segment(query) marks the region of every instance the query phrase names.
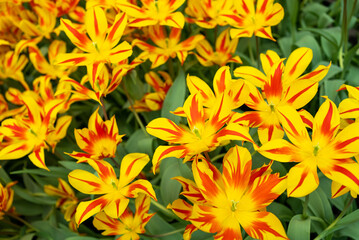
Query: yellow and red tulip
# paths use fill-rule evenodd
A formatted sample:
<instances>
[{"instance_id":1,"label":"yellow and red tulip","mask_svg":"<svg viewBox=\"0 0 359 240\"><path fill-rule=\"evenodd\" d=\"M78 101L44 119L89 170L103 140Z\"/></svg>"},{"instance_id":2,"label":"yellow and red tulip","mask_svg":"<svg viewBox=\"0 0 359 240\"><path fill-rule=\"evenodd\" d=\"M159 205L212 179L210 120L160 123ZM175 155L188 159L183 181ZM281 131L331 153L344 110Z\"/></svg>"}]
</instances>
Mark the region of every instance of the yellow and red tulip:
<instances>
[{"instance_id":1,"label":"yellow and red tulip","mask_svg":"<svg viewBox=\"0 0 359 240\"><path fill-rule=\"evenodd\" d=\"M281 223L275 215L262 209L264 209L285 190L286 182L286 178L280 178L278 173L274 174L270 174L270 169L268 165L256 170L251 170L252 164L250 153L247 149L241 147L235 146L228 151L223 160L223 173L220 173L218 169L208 161L202 158L196 158L192 166L195 184L181 179L181 183L184 188L183 196L192 196L189 200L193 203L193 207L189 204L182 200L177 200L172 204L171 208L176 208L175 213L178 214L185 213L181 217L195 225L188 230L197 228L205 232L216 233L215 239L242 239L241 226L251 238L259 239L288 239ZM197 196L194 201L193 196Z\"/></svg>"},{"instance_id":2,"label":"yellow and red tulip","mask_svg":"<svg viewBox=\"0 0 359 240\"><path fill-rule=\"evenodd\" d=\"M116 3L116 7L127 13L132 18L129 22L129 26L134 27L141 27L153 25L164 25L177 28L183 28L185 20L183 14L180 12L175 12L186 0L141 0L142 8L136 5L125 1Z\"/></svg>"},{"instance_id":3,"label":"yellow and red tulip","mask_svg":"<svg viewBox=\"0 0 359 240\"><path fill-rule=\"evenodd\" d=\"M232 56L236 50L238 42L238 39L230 40L229 31L230 30L226 29L220 34L216 40L216 51L213 51L213 49L209 42L205 39L199 42L196 47L197 54L195 54L198 60L202 65L207 67L216 64L220 66L223 66L230 62L239 63L241 64L242 62L239 56Z\"/></svg>"},{"instance_id":4,"label":"yellow and red tulip","mask_svg":"<svg viewBox=\"0 0 359 240\"><path fill-rule=\"evenodd\" d=\"M282 6L278 3L274 3L274 0L261 0L257 1L253 0L239 0L234 2L236 12L230 11L222 15L227 22L236 28L230 29L231 38L250 37L254 35L262 38L266 38L275 41L272 35L271 27L276 25L280 23L284 16L284 10Z\"/></svg>"},{"instance_id":5,"label":"yellow and red tulip","mask_svg":"<svg viewBox=\"0 0 359 240\"><path fill-rule=\"evenodd\" d=\"M159 146L155 151L152 161L155 171L162 159L170 157L184 158L184 161L189 161L194 155L213 150L222 143L229 140L236 140L253 142L247 128L237 124L232 124L226 125L228 119L231 113L231 108L229 107L231 103L229 96L225 94L221 94L216 100L211 110L206 117L203 106L203 98L200 92L189 96L185 102L183 108L184 115L186 116L189 127L179 126L170 120L165 118L158 118L153 120L147 125L146 129L148 133L170 143L170 146Z\"/></svg>"},{"instance_id":6,"label":"yellow and red tulip","mask_svg":"<svg viewBox=\"0 0 359 240\"><path fill-rule=\"evenodd\" d=\"M279 121L277 112L277 108L281 106L289 106L295 109L299 109L306 105L315 95L318 89L318 82L324 78L328 71L330 66L325 66L321 65L311 72L302 76L301 75L310 63L312 58L312 51L308 48L297 48L289 57L285 65L276 53L272 51L268 51L266 55L262 54L261 57L264 73L252 67L245 66L237 68L234 72L235 76L240 77L247 81L250 92L249 97L245 104L254 111L248 111L244 113L234 115L232 119L233 122L247 125L251 127L258 127L259 140L263 143L267 142L273 139L282 138L284 133ZM301 111L302 119L309 123L310 116L304 111ZM261 91L256 88L259 87Z\"/></svg>"},{"instance_id":7,"label":"yellow and red tulip","mask_svg":"<svg viewBox=\"0 0 359 240\"><path fill-rule=\"evenodd\" d=\"M108 216L103 212L98 213L94 218L93 225L99 230L104 230L103 235L122 235L116 240L124 240L126 239L139 240L140 238L139 234L145 233L146 232L144 228L145 226L155 213L150 214L148 213L150 206L150 197L144 194L139 194L135 201L135 205L136 211L134 215L128 207L117 220Z\"/></svg>"},{"instance_id":8,"label":"yellow and red tulip","mask_svg":"<svg viewBox=\"0 0 359 240\"><path fill-rule=\"evenodd\" d=\"M122 142L122 137L125 135L119 135L116 120L114 115L110 120L103 121L99 114L98 115L98 108L91 116L88 123L88 128L80 129L75 129L75 135L76 141L78 145L85 153L75 151L69 155L75 158L80 162L85 162L91 159L96 160L101 160L105 158L110 158L114 157L117 149L117 145Z\"/></svg>"},{"instance_id":9,"label":"yellow and red tulip","mask_svg":"<svg viewBox=\"0 0 359 240\"><path fill-rule=\"evenodd\" d=\"M327 99L321 106L314 118L312 137L311 139L299 114L292 108L288 106L283 106L278 109L278 115L281 123L291 143L283 139L278 139L272 140L263 145L258 151L263 155L271 159L282 162L297 162L298 164L292 167L288 173L287 190L288 196L297 197L302 197L314 191L319 186L319 180L317 172L318 167L326 177L341 184L358 193L359 191L359 165L351 158L359 153L359 123L354 123L346 127L338 133L340 123L340 119L338 109L332 101Z\"/></svg>"},{"instance_id":10,"label":"yellow and red tulip","mask_svg":"<svg viewBox=\"0 0 359 240\"><path fill-rule=\"evenodd\" d=\"M132 153L127 155L122 159L119 179L118 179L112 166L104 160L88 160L88 163L94 168L98 175L98 176L83 170L76 169L69 174L69 181L72 186L81 192L89 194L103 195L93 200L84 201L79 204L77 208L75 218L78 225L93 215L103 210L108 217L119 218L123 213L127 207L129 202L129 198L137 198L140 193L144 193L157 201L156 196L151 184L149 181L140 179L132 182L138 175L149 161L148 155L140 153Z\"/></svg>"},{"instance_id":11,"label":"yellow and red tulip","mask_svg":"<svg viewBox=\"0 0 359 240\"><path fill-rule=\"evenodd\" d=\"M197 43L205 37L201 35L196 35L192 36L181 42L180 41L181 33L181 29L177 28L172 28L168 37L166 31L166 29L162 26L158 25L149 27L149 37L158 47L149 44L141 40L135 39L132 43L133 46L136 46L143 50L139 57L143 59L149 59L152 63L151 68L155 68L163 64L170 58L174 58L177 56L182 65L187 57L189 51L195 48Z\"/></svg>"},{"instance_id":12,"label":"yellow and red tulip","mask_svg":"<svg viewBox=\"0 0 359 240\"><path fill-rule=\"evenodd\" d=\"M61 19L62 26L66 34L73 44L86 53L77 53L59 54L56 59L55 64L67 66L77 66L86 65L90 83L93 89L95 88L95 84L100 73L106 63L117 63L127 58L132 55L132 47L125 41L118 45L117 45L122 35L127 23L127 15L124 13L120 13L116 15L114 22L110 28L108 26L108 22L104 11L99 7L95 7L87 10L85 18L85 25L88 36L77 29L72 22L66 19Z\"/></svg>"}]
</instances>

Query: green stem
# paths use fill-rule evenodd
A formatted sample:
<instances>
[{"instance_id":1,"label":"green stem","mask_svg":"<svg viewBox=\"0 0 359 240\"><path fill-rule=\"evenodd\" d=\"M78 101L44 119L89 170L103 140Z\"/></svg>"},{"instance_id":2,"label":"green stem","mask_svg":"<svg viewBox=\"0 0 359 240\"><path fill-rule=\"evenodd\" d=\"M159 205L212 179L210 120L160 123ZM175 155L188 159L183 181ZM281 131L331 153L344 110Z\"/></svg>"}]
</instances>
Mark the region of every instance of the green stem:
<instances>
[{"instance_id":1,"label":"green stem","mask_svg":"<svg viewBox=\"0 0 359 240\"><path fill-rule=\"evenodd\" d=\"M103 97L100 98L100 99L102 111L103 111L103 114L106 121L109 120L108 116L106 112L104 101Z\"/></svg>"},{"instance_id":2,"label":"green stem","mask_svg":"<svg viewBox=\"0 0 359 240\"><path fill-rule=\"evenodd\" d=\"M220 154L216 156L211 159L211 162L214 162L219 159L224 157L225 155L225 153L221 153L223 154Z\"/></svg>"},{"instance_id":3,"label":"green stem","mask_svg":"<svg viewBox=\"0 0 359 240\"><path fill-rule=\"evenodd\" d=\"M156 201L152 199L151 200L151 204L155 206L163 213L168 216L172 218L177 218L177 216L171 211Z\"/></svg>"},{"instance_id":4,"label":"green stem","mask_svg":"<svg viewBox=\"0 0 359 240\"><path fill-rule=\"evenodd\" d=\"M252 40L251 42L252 39L248 39L248 46L249 56L251 60L253 66L255 65L255 61L253 53L252 44L251 45Z\"/></svg>"},{"instance_id":5,"label":"green stem","mask_svg":"<svg viewBox=\"0 0 359 240\"><path fill-rule=\"evenodd\" d=\"M259 42L259 38L256 36L255 35L256 46L257 62L257 66L259 71L261 66L260 62L261 64L260 57Z\"/></svg>"},{"instance_id":6,"label":"green stem","mask_svg":"<svg viewBox=\"0 0 359 240\"><path fill-rule=\"evenodd\" d=\"M342 218L345 214L348 209L351 205L354 199L355 198L351 198L347 203L343 210L333 222L321 233L313 240L319 240L324 238L328 233Z\"/></svg>"},{"instance_id":7,"label":"green stem","mask_svg":"<svg viewBox=\"0 0 359 240\"><path fill-rule=\"evenodd\" d=\"M305 198L305 200L303 204L303 208L302 219L307 219L308 217L308 212L307 214L308 210L309 197L309 193Z\"/></svg>"},{"instance_id":8,"label":"green stem","mask_svg":"<svg viewBox=\"0 0 359 240\"><path fill-rule=\"evenodd\" d=\"M172 79L174 79L174 72L173 61L171 57L169 57L167 61L167 66L168 64L167 68L168 66L169 73Z\"/></svg>"},{"instance_id":9,"label":"green stem","mask_svg":"<svg viewBox=\"0 0 359 240\"><path fill-rule=\"evenodd\" d=\"M204 153L204 154L206 158L210 163L211 161L211 160L209 156L208 151L207 151L205 152Z\"/></svg>"},{"instance_id":10,"label":"green stem","mask_svg":"<svg viewBox=\"0 0 359 240\"><path fill-rule=\"evenodd\" d=\"M123 84L123 89L126 96L130 104L130 109L134 115L136 120L138 123L140 127L147 137L148 136L149 136L140 118L138 114L133 107L133 102L126 88L125 84Z\"/></svg>"},{"instance_id":11,"label":"green stem","mask_svg":"<svg viewBox=\"0 0 359 240\"><path fill-rule=\"evenodd\" d=\"M112 157L110 158L111 160L115 165L119 170L120 168L119 162L118 164L117 161Z\"/></svg>"},{"instance_id":12,"label":"green stem","mask_svg":"<svg viewBox=\"0 0 359 240\"><path fill-rule=\"evenodd\" d=\"M14 214L9 212L5 212L6 215L14 219L15 219L20 222L27 226L29 228L35 231L39 231L38 230L25 220Z\"/></svg>"},{"instance_id":13,"label":"green stem","mask_svg":"<svg viewBox=\"0 0 359 240\"><path fill-rule=\"evenodd\" d=\"M170 232L159 234L154 235L150 234L142 234L142 235L147 237L158 238L167 236L182 232L186 229L184 228L180 228L182 229L178 229Z\"/></svg>"},{"instance_id":14,"label":"green stem","mask_svg":"<svg viewBox=\"0 0 359 240\"><path fill-rule=\"evenodd\" d=\"M347 54L348 42L348 26L347 17L348 19L347 12L347 0L344 0L343 3L343 22L341 38L341 45L340 49L341 53L342 51L344 52L344 56L342 55L339 61L344 61L341 58L345 58ZM344 67L346 66L342 66L343 72L342 70L341 78L344 79L345 75L345 71ZM339 65L343 65L342 63Z\"/></svg>"}]
</instances>

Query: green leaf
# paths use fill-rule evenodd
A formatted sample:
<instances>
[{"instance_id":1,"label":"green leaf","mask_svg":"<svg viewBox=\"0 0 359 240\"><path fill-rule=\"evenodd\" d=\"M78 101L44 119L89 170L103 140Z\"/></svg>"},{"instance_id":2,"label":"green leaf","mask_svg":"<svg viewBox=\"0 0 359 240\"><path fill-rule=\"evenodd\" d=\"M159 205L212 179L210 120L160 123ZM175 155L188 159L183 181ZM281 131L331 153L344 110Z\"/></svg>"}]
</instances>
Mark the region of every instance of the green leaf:
<instances>
[{"instance_id":1,"label":"green leaf","mask_svg":"<svg viewBox=\"0 0 359 240\"><path fill-rule=\"evenodd\" d=\"M130 153L132 152L145 153L149 155L153 155L153 146L152 146L154 138L148 134L145 134L142 129L138 129L132 134L130 136L128 140L125 145L125 147L126 151Z\"/></svg>"},{"instance_id":2,"label":"green leaf","mask_svg":"<svg viewBox=\"0 0 359 240\"><path fill-rule=\"evenodd\" d=\"M32 240L35 235L35 233L30 233L28 234L27 234L21 237L20 240Z\"/></svg>"},{"instance_id":3,"label":"green leaf","mask_svg":"<svg viewBox=\"0 0 359 240\"><path fill-rule=\"evenodd\" d=\"M294 214L292 210L291 210L283 204L275 202L273 202L267 207L267 211L272 213L276 215L278 219L279 219L282 221L290 221L292 218Z\"/></svg>"},{"instance_id":4,"label":"green leaf","mask_svg":"<svg viewBox=\"0 0 359 240\"><path fill-rule=\"evenodd\" d=\"M154 234L156 235L163 234L174 231L177 229L171 225L157 214L155 214L151 219L146 226L147 231L145 232L148 234ZM159 238L162 240L175 240L182 239L182 235L181 233L177 233L175 234L174 234L166 236Z\"/></svg>"},{"instance_id":5,"label":"green leaf","mask_svg":"<svg viewBox=\"0 0 359 240\"><path fill-rule=\"evenodd\" d=\"M310 218L303 219L301 214L298 214L293 217L289 223L287 235L288 235L289 239L294 240L309 240L310 238L310 228L311 222Z\"/></svg>"},{"instance_id":6,"label":"green leaf","mask_svg":"<svg viewBox=\"0 0 359 240\"><path fill-rule=\"evenodd\" d=\"M292 38L288 37L282 37L278 39L278 43L280 48L282 52L284 57L289 57L289 56L292 51Z\"/></svg>"},{"instance_id":7,"label":"green leaf","mask_svg":"<svg viewBox=\"0 0 359 240\"><path fill-rule=\"evenodd\" d=\"M321 49L318 43L312 34L306 34L297 40L296 45L299 47L306 47L312 49L313 53L313 57L312 64L311 63L312 68L318 64L322 59L322 56Z\"/></svg>"},{"instance_id":8,"label":"green leaf","mask_svg":"<svg viewBox=\"0 0 359 240\"><path fill-rule=\"evenodd\" d=\"M333 216L332 208L328 199L321 187L318 187L316 190L309 195L309 201L308 206L309 208L312 212L314 216L319 217L323 219L327 222L329 223L333 221L334 217Z\"/></svg>"},{"instance_id":9,"label":"green leaf","mask_svg":"<svg viewBox=\"0 0 359 240\"><path fill-rule=\"evenodd\" d=\"M323 96L328 96L328 98L334 102L338 107L340 100L340 98L338 97L338 93L337 91L342 84L344 84L345 80L339 79L332 79L330 80L325 80L323 85L320 89L320 95ZM320 98L320 104L322 104L325 100L324 98Z\"/></svg>"},{"instance_id":10,"label":"green leaf","mask_svg":"<svg viewBox=\"0 0 359 240\"><path fill-rule=\"evenodd\" d=\"M20 174L24 173L31 174L35 174L41 176L51 177L56 178L63 178L68 176L69 171L61 167L49 167L50 171L47 171L43 169L25 169L11 172L11 174Z\"/></svg>"},{"instance_id":11,"label":"green leaf","mask_svg":"<svg viewBox=\"0 0 359 240\"><path fill-rule=\"evenodd\" d=\"M66 168L72 171L73 170L77 169L81 169L89 172L93 172L94 171L92 167L90 165L83 163L78 163L71 161L59 161L60 164Z\"/></svg>"},{"instance_id":12,"label":"green leaf","mask_svg":"<svg viewBox=\"0 0 359 240\"><path fill-rule=\"evenodd\" d=\"M179 169L179 165L183 164L181 159L173 158L172 157L166 159L161 163L160 167L160 171L162 175L160 186L160 190L162 199L165 206L177 199L178 199L181 188L181 184L177 181L171 178L179 176L181 176L181 173Z\"/></svg>"},{"instance_id":13,"label":"green leaf","mask_svg":"<svg viewBox=\"0 0 359 240\"><path fill-rule=\"evenodd\" d=\"M180 120L180 117L175 115L169 112L175 110L179 107L183 106L183 105L185 98L186 90L186 86L185 75L182 69L180 69L176 78L173 84L169 90L163 103L163 106L161 111L161 115L162 117L167 118L178 124Z\"/></svg>"}]
</instances>

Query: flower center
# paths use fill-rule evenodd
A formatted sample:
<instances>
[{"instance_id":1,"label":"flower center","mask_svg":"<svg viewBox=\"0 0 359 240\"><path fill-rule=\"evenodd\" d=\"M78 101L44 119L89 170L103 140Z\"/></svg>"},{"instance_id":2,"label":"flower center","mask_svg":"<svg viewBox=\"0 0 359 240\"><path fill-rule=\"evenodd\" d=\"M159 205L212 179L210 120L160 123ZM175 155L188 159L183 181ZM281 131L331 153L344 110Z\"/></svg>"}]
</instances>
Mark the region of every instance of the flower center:
<instances>
[{"instance_id":1,"label":"flower center","mask_svg":"<svg viewBox=\"0 0 359 240\"><path fill-rule=\"evenodd\" d=\"M235 212L237 208L237 204L240 202L238 201L231 200L232 204L231 209L234 213Z\"/></svg>"},{"instance_id":2,"label":"flower center","mask_svg":"<svg viewBox=\"0 0 359 240\"><path fill-rule=\"evenodd\" d=\"M321 146L317 145L315 146L314 147L313 152L314 156L317 156L319 149L320 151L320 147Z\"/></svg>"}]
</instances>

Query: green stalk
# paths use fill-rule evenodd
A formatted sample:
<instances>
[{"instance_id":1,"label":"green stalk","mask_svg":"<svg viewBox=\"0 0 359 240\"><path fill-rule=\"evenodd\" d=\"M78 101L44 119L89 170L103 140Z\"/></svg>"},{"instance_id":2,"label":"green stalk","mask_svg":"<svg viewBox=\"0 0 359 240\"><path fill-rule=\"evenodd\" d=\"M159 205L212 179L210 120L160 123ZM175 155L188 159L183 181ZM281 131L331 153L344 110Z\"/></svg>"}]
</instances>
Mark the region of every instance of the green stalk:
<instances>
[{"instance_id":1,"label":"green stalk","mask_svg":"<svg viewBox=\"0 0 359 240\"><path fill-rule=\"evenodd\" d=\"M260 56L259 43L259 38L256 36L255 35L256 46L257 62L257 66L259 71L261 66L260 62L261 64L260 60Z\"/></svg>"},{"instance_id":2,"label":"green stalk","mask_svg":"<svg viewBox=\"0 0 359 240\"><path fill-rule=\"evenodd\" d=\"M303 208L302 219L307 219L308 217L308 212L307 214L308 210L309 197L309 193L305 198L305 200L303 204Z\"/></svg>"},{"instance_id":3,"label":"green stalk","mask_svg":"<svg viewBox=\"0 0 359 240\"><path fill-rule=\"evenodd\" d=\"M171 211L156 201L152 199L151 200L151 204L155 206L163 213L169 217L173 218L177 218L177 216Z\"/></svg>"},{"instance_id":4,"label":"green stalk","mask_svg":"<svg viewBox=\"0 0 359 240\"><path fill-rule=\"evenodd\" d=\"M123 89L126 96L130 104L130 109L134 115L137 122L142 130L145 134L147 136L149 136L140 118L138 114L133 107L133 103L134 104L126 88L125 84L123 84Z\"/></svg>"},{"instance_id":5,"label":"green stalk","mask_svg":"<svg viewBox=\"0 0 359 240\"><path fill-rule=\"evenodd\" d=\"M14 214L9 212L5 212L6 215L22 223L34 231L38 231L38 230L25 220Z\"/></svg>"},{"instance_id":6,"label":"green stalk","mask_svg":"<svg viewBox=\"0 0 359 240\"><path fill-rule=\"evenodd\" d=\"M351 198L346 205L343 210L333 222L321 233L313 240L319 240L324 238L332 228L334 228L337 223L342 219L348 209L351 205L354 199L355 198Z\"/></svg>"}]
</instances>

